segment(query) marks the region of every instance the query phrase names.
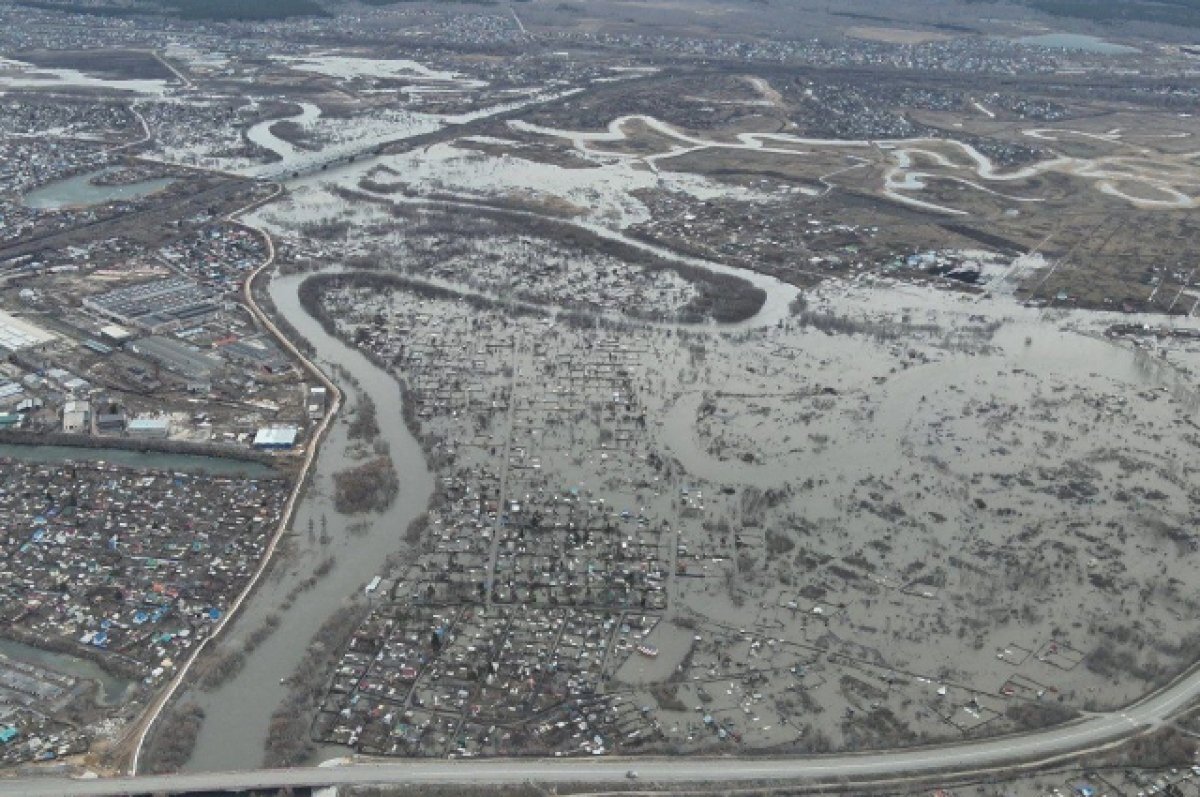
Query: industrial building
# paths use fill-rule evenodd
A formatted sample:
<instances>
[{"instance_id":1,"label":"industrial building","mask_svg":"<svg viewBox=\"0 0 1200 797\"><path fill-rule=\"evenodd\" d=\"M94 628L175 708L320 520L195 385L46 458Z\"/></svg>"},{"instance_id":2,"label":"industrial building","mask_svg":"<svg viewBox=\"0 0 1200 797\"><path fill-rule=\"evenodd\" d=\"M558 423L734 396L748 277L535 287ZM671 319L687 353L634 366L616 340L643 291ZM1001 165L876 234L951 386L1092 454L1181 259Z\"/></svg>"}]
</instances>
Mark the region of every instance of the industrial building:
<instances>
[{"instance_id":1,"label":"industrial building","mask_svg":"<svg viewBox=\"0 0 1200 797\"><path fill-rule=\"evenodd\" d=\"M99 329L100 334L108 341L118 344L124 343L131 339L134 335L128 329L116 324L108 324Z\"/></svg>"},{"instance_id":2,"label":"industrial building","mask_svg":"<svg viewBox=\"0 0 1200 797\"><path fill-rule=\"evenodd\" d=\"M134 418L127 423L127 431L129 436L134 437L161 439L168 438L170 430L170 419L165 417L148 417L144 418Z\"/></svg>"},{"instance_id":3,"label":"industrial building","mask_svg":"<svg viewBox=\"0 0 1200 797\"><path fill-rule=\"evenodd\" d=\"M4 311L0 310L0 350L10 353L42 348L56 341L57 336L35 325Z\"/></svg>"},{"instance_id":4,"label":"industrial building","mask_svg":"<svg viewBox=\"0 0 1200 797\"><path fill-rule=\"evenodd\" d=\"M103 434L118 434L124 431L126 426L126 416L122 411L98 413L95 419L95 427L97 432Z\"/></svg>"},{"instance_id":5,"label":"industrial building","mask_svg":"<svg viewBox=\"0 0 1200 797\"><path fill-rule=\"evenodd\" d=\"M287 369L290 365L286 356L275 344L265 337L258 336L219 343L222 355L230 360L246 366L262 369L272 373Z\"/></svg>"},{"instance_id":6,"label":"industrial building","mask_svg":"<svg viewBox=\"0 0 1200 797\"><path fill-rule=\"evenodd\" d=\"M253 441L253 446L258 449L269 450L286 450L294 447L298 432L297 427L284 425L282 426L265 427L258 430Z\"/></svg>"},{"instance_id":7,"label":"industrial building","mask_svg":"<svg viewBox=\"0 0 1200 797\"><path fill-rule=\"evenodd\" d=\"M177 329L201 323L218 315L221 309L215 293L186 278L175 277L113 290L83 299L83 307L121 324L132 325L153 333Z\"/></svg>"},{"instance_id":8,"label":"industrial building","mask_svg":"<svg viewBox=\"0 0 1200 797\"><path fill-rule=\"evenodd\" d=\"M90 431L91 411L89 401L67 401L63 408L63 432L71 434L86 433Z\"/></svg>"},{"instance_id":9,"label":"industrial building","mask_svg":"<svg viewBox=\"0 0 1200 797\"><path fill-rule=\"evenodd\" d=\"M213 373L222 367L222 362L201 352L193 347L174 339L155 335L151 335L126 345L129 350L156 363L167 370L175 372L191 380L207 381Z\"/></svg>"},{"instance_id":10,"label":"industrial building","mask_svg":"<svg viewBox=\"0 0 1200 797\"><path fill-rule=\"evenodd\" d=\"M0 380L0 405L12 404L22 399L24 395L24 389L21 385L11 381L5 380Z\"/></svg>"}]
</instances>

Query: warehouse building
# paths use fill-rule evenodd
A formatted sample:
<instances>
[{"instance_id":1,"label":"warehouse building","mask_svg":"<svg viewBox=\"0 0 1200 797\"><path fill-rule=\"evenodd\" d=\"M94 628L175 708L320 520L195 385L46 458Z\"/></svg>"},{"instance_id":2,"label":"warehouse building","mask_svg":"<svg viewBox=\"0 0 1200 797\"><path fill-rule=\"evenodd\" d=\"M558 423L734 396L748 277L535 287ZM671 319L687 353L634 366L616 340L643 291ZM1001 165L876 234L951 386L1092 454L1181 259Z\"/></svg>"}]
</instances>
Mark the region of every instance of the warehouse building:
<instances>
[{"instance_id":1,"label":"warehouse building","mask_svg":"<svg viewBox=\"0 0 1200 797\"><path fill-rule=\"evenodd\" d=\"M67 401L63 408L63 432L71 434L87 433L90 431L91 411L89 401Z\"/></svg>"},{"instance_id":2,"label":"warehouse building","mask_svg":"<svg viewBox=\"0 0 1200 797\"><path fill-rule=\"evenodd\" d=\"M0 350L11 353L42 349L53 343L58 339L56 335L33 324L4 311L0 310Z\"/></svg>"},{"instance_id":3,"label":"warehouse building","mask_svg":"<svg viewBox=\"0 0 1200 797\"><path fill-rule=\"evenodd\" d=\"M83 300L84 307L120 324L135 326L153 333L178 329L202 323L218 315L221 309L215 293L186 278L175 277L112 290Z\"/></svg>"},{"instance_id":4,"label":"warehouse building","mask_svg":"<svg viewBox=\"0 0 1200 797\"><path fill-rule=\"evenodd\" d=\"M127 423L127 432L129 436L134 437L157 439L164 439L169 436L170 428L170 420L166 417L147 417L143 418L134 418Z\"/></svg>"},{"instance_id":5,"label":"warehouse building","mask_svg":"<svg viewBox=\"0 0 1200 797\"><path fill-rule=\"evenodd\" d=\"M211 375L222 368L222 361L205 354L193 347L174 339L152 335L128 344L128 349L168 370L179 374L191 381L206 382L210 381Z\"/></svg>"},{"instance_id":6,"label":"warehouse building","mask_svg":"<svg viewBox=\"0 0 1200 797\"><path fill-rule=\"evenodd\" d=\"M253 441L254 448L265 450L286 450L294 447L298 431L297 426L283 426L265 427L258 430Z\"/></svg>"}]
</instances>

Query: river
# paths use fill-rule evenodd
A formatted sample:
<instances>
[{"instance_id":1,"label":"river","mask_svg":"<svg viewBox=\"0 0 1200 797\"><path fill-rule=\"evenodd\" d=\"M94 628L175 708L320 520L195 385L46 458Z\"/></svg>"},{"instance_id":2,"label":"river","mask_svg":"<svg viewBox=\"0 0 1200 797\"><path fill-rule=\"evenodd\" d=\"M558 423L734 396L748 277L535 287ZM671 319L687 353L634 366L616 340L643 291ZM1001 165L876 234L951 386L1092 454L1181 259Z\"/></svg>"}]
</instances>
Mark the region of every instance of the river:
<instances>
[{"instance_id":1,"label":"river","mask_svg":"<svg viewBox=\"0 0 1200 797\"><path fill-rule=\"evenodd\" d=\"M333 424L314 464L311 486L299 505L293 524L294 552L282 556L245 611L230 628L224 644L233 650L272 613L280 615L279 627L250 655L237 675L212 692L192 692L184 699L194 699L204 708L206 717L187 769L195 771L255 768L261 766L270 718L288 692L280 680L292 673L301 661L319 627L335 610L353 600L363 600L363 586L382 570L386 557L403 550L403 534L410 522L426 509L434 484L417 441L402 422L400 388L393 377L326 332L301 307L297 291L305 275L273 278L268 290L279 314L316 348L315 362L328 373L334 363L349 372L377 407L382 440L387 443L400 480L400 492L394 503L382 514L349 517L338 514L332 506L332 476L352 463L345 416ZM279 609L294 585L307 579L322 560L331 555L337 560L332 570L309 589L298 594L289 610ZM324 517L331 542L325 545L307 531L312 523L319 530ZM357 401L354 388L343 384L349 408ZM369 521L366 531L352 533L348 527L364 520Z\"/></svg>"},{"instance_id":2,"label":"river","mask_svg":"<svg viewBox=\"0 0 1200 797\"><path fill-rule=\"evenodd\" d=\"M291 117L273 118L256 123L247 130L247 137L249 141L276 154L285 162L296 159L305 153L289 142L279 138L270 128L278 122L285 121L292 121L304 128L310 128L321 116L320 108L310 103L299 103L302 112Z\"/></svg>"}]
</instances>

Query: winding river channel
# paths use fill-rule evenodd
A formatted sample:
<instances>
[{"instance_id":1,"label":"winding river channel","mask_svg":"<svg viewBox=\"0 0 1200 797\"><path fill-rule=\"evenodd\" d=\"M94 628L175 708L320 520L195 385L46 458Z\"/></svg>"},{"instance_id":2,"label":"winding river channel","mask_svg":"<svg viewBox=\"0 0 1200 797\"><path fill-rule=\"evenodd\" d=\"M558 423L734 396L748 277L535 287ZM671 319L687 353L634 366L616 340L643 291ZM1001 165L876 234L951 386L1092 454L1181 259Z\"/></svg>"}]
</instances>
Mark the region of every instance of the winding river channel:
<instances>
[{"instance_id":1,"label":"winding river channel","mask_svg":"<svg viewBox=\"0 0 1200 797\"><path fill-rule=\"evenodd\" d=\"M332 506L332 475L357 462L349 455L354 444L348 440L346 413L332 426L316 460L310 486L298 508L292 528L291 551L282 556L225 640L226 649L239 649L250 634L271 614L279 616L279 626L248 658L238 674L213 691L188 694L205 709L206 718L187 769L195 771L257 768L261 764L270 718L288 692L281 680L294 673L322 623L337 609L354 600L364 600L363 586L384 569L386 558L404 550L403 535L410 522L425 510L433 490L433 480L418 443L402 422L400 389L394 378L326 332L301 306L297 292L306 274L273 278L268 290L279 316L287 320L316 350L314 361L329 374L335 364L353 379L337 378L351 409L362 394L371 397L377 408L382 441L386 443L400 479L400 494L385 513L350 517L338 514ZM297 593L289 610L280 609L296 585L312 576L315 568L328 557L334 557L334 567L311 588ZM320 528L325 528L331 541L320 542Z\"/></svg>"}]
</instances>

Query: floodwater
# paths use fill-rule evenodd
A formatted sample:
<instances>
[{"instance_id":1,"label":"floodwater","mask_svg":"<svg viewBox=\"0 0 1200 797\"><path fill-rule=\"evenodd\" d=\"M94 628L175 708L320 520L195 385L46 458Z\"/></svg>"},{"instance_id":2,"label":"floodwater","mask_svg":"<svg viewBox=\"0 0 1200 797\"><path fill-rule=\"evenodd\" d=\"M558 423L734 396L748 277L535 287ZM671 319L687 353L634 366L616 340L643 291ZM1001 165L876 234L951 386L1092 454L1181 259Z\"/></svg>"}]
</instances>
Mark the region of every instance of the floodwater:
<instances>
[{"instance_id":1,"label":"floodwater","mask_svg":"<svg viewBox=\"0 0 1200 797\"><path fill-rule=\"evenodd\" d=\"M1128 54L1140 52L1137 48L1125 45L1116 44L1094 36L1066 33L1049 33L1045 34L1028 36L1016 39L1016 43L1064 50L1105 54Z\"/></svg>"},{"instance_id":2,"label":"floodwater","mask_svg":"<svg viewBox=\"0 0 1200 797\"><path fill-rule=\"evenodd\" d=\"M110 674L93 661L63 653L49 652L11 639L0 639L0 655L10 659L49 669L83 680L88 680L98 683L100 687L99 702L103 705L114 705L119 703L134 682Z\"/></svg>"},{"instance_id":3,"label":"floodwater","mask_svg":"<svg viewBox=\"0 0 1200 797\"><path fill-rule=\"evenodd\" d=\"M166 81L159 79L109 79L90 75L75 69L35 67L29 63L7 58L0 58L0 89L27 88L56 90L82 88L110 92L131 93L145 97L163 97L168 89Z\"/></svg>"},{"instance_id":4,"label":"floodwater","mask_svg":"<svg viewBox=\"0 0 1200 797\"><path fill-rule=\"evenodd\" d=\"M350 168L357 170L364 164L379 163L379 156L370 153L380 146L434 132L449 126L462 125L572 95L581 89L532 94L513 101L500 103L464 113L451 115L406 111L387 118L369 119L358 125L350 125L343 121L339 122L340 134L328 129L320 129L317 136L322 142L317 152L299 150L273 135L269 129L279 118L256 124L246 132L250 140L278 154L282 160L274 163L256 165L240 170L245 176L285 180L289 185L306 177L288 177L295 172L312 173L321 180L328 180L337 172ZM291 120L319 127L320 109L301 102L304 111Z\"/></svg>"},{"instance_id":5,"label":"floodwater","mask_svg":"<svg viewBox=\"0 0 1200 797\"><path fill-rule=\"evenodd\" d=\"M0 444L0 459L10 459L38 463L75 461L80 462L104 462L116 465L154 470L202 473L215 476L241 476L251 478L269 477L278 473L268 465L256 461L221 457L141 451L111 448L97 448L45 445Z\"/></svg>"},{"instance_id":6,"label":"floodwater","mask_svg":"<svg viewBox=\"0 0 1200 797\"><path fill-rule=\"evenodd\" d=\"M647 252L666 260L701 269L717 274L739 278L764 291L766 295L764 303L757 313L749 319L722 326L727 329L748 329L777 325L791 316L790 305L801 294L799 289L773 276L687 255L629 236L599 224L577 221L573 224L604 239L619 242L632 248ZM486 204L473 202L469 198L428 200L422 198L394 197L392 201L403 204L461 208L468 211L477 208L490 208ZM510 210L506 213L512 217L539 219L561 222L561 219L530 211ZM662 325L674 328L691 328L687 325L667 322ZM454 285L455 290L463 291L463 286ZM487 296L486 292L465 291Z\"/></svg>"},{"instance_id":7,"label":"floodwater","mask_svg":"<svg viewBox=\"0 0 1200 797\"><path fill-rule=\"evenodd\" d=\"M92 181L117 171L117 168L107 168L48 183L24 195L23 203L26 207L44 210L89 207L116 201L125 201L138 199L163 190L177 181L173 178L157 178L119 185L97 185Z\"/></svg>"},{"instance_id":8,"label":"floodwater","mask_svg":"<svg viewBox=\"0 0 1200 797\"><path fill-rule=\"evenodd\" d=\"M1089 178L1099 192L1122 198L1138 207L1195 207L1197 200L1172 181L1137 164L1111 156L1088 159L1056 155L1019 168L1000 169L989 158L968 143L950 139L917 138L874 141L802 138L783 133L738 133L736 143L696 137L652 116L638 114L615 117L604 131L575 131L543 127L514 120L509 126L518 131L568 140L583 157L613 160L624 165L638 160L653 168L657 162L710 149L742 150L804 158L810 155L806 148L860 149L873 147L885 153L888 163L882 195L899 202L950 215L965 215L965 211L908 196L899 191L923 191L927 178L946 179L1016 202L1037 201L1035 197L1026 198L1004 194L947 172L912 171L914 154L932 160L940 170L969 167L977 178L1014 184L1052 171ZM631 138L624 128L634 121L675 142L668 149L650 155L602 149L604 144L625 143ZM1101 134L1058 128L1034 128L1020 131L1034 139L1054 141L1063 136L1076 136L1113 143L1121 139L1117 133ZM946 156L933 148L952 148L971 162L967 165ZM1121 187L1132 183L1146 187L1148 195L1131 194ZM474 175L487 173L473 162L465 184L473 186ZM428 161L429 151L421 153L423 163ZM399 169L407 176L413 169ZM1114 48L1123 46L1098 41Z\"/></svg>"},{"instance_id":9,"label":"floodwater","mask_svg":"<svg viewBox=\"0 0 1200 797\"><path fill-rule=\"evenodd\" d=\"M288 693L281 681L297 668L321 624L337 609L363 597L363 586L384 569L387 556L404 552L403 535L410 522L426 509L434 484L418 443L402 421L398 382L355 350L328 335L301 307L297 293L305 274L274 278L268 289L279 314L317 349L317 362L328 372L332 363L348 371L377 407L382 440L387 444L400 481L400 493L386 512L348 517L338 514L332 506L332 476L355 462L347 456L346 422L335 422L315 462L311 486L299 505L293 525L296 552L276 563L275 570L230 630L224 643L234 649L272 613L280 615L279 627L247 659L237 676L212 692L191 695L207 712L188 770L196 771L256 768L261 765L270 717ZM290 609L279 609L294 586L310 576L315 567L328 556L335 557L335 566L310 589L299 593ZM323 544L309 532L325 524L331 542ZM368 520L367 530L352 534L348 527ZM351 408L356 400L353 389L343 384Z\"/></svg>"},{"instance_id":10,"label":"floodwater","mask_svg":"<svg viewBox=\"0 0 1200 797\"><path fill-rule=\"evenodd\" d=\"M925 396L973 384L986 386L985 392L992 400L1021 401L1023 385L1007 376L1013 368L1083 384L1102 379L1137 387L1159 385L1158 378L1139 366L1135 355L1102 339L1059 330L1039 319L1037 311L1013 307L1011 312L1025 311L999 329L987 354L962 353L894 375L885 384L872 386L872 397L879 407L868 423L859 422L859 431L869 429L870 434L856 435L844 419L822 430L839 443L820 457L799 457L787 460L787 468L770 458L763 462L745 462L735 457L715 457L699 437L695 423L704 392L685 392L666 411L658 424L666 450L685 465L689 475L717 484L755 486L763 490L822 476L834 469L853 474L866 462L900 472L912 469L907 455L898 447L890 448L880 441L903 440L914 418L922 417ZM868 357L877 346L860 338L812 333L802 339L806 351L838 363ZM900 315L902 302L876 295L874 305ZM781 398L773 412L783 412L786 399Z\"/></svg>"}]
</instances>

